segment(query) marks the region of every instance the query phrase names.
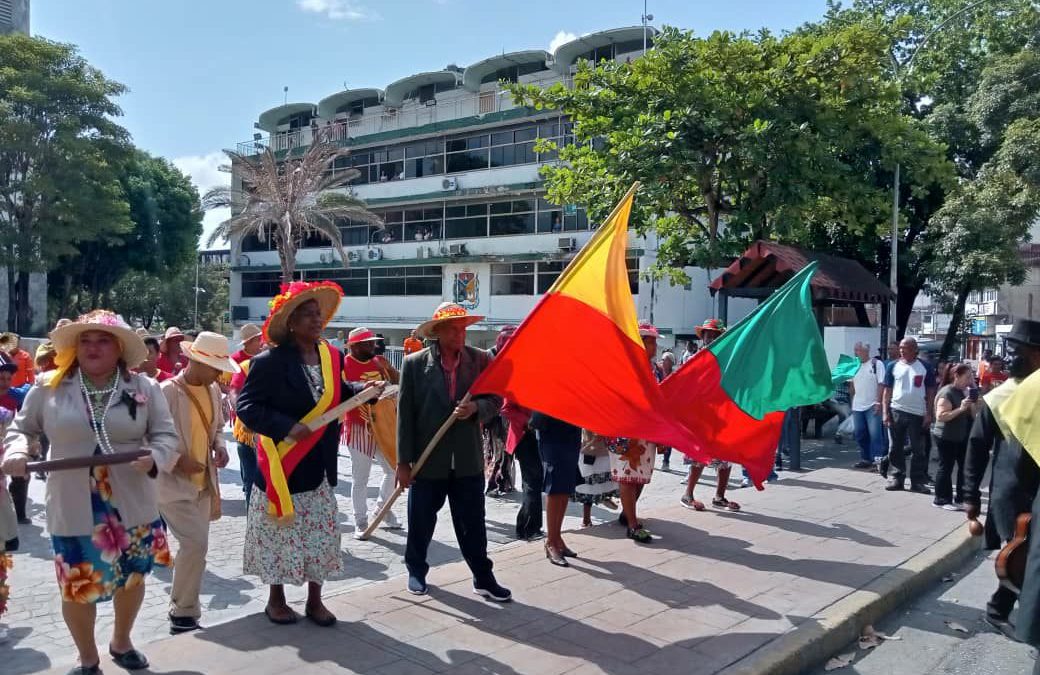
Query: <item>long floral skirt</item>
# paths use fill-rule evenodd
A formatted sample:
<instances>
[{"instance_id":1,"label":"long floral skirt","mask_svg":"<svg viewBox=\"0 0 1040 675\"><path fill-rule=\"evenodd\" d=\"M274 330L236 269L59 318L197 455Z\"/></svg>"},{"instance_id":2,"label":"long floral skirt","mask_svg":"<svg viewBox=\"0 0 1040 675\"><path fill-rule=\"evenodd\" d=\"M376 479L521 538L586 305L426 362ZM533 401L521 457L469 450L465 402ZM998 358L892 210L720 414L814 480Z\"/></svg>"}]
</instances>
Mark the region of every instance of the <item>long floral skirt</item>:
<instances>
[{"instance_id":1,"label":"long floral skirt","mask_svg":"<svg viewBox=\"0 0 1040 675\"><path fill-rule=\"evenodd\" d=\"M337 521L337 507L334 492L324 479L321 485L313 491L292 494L295 517L290 525L280 525L267 514L268 502L267 495L255 486L248 504L243 573L260 577L262 583L270 585L281 584L300 585L306 582L322 583L342 570L341 551L341 536Z\"/></svg>"},{"instance_id":2,"label":"long floral skirt","mask_svg":"<svg viewBox=\"0 0 1040 675\"><path fill-rule=\"evenodd\" d=\"M117 589L139 587L155 565L171 567L172 563L164 524L160 518L148 524L125 527L114 504L106 466L94 466L90 473L91 506L95 525L92 535L74 536L52 536L56 574L63 601L84 604L90 604L110 600Z\"/></svg>"}]
</instances>

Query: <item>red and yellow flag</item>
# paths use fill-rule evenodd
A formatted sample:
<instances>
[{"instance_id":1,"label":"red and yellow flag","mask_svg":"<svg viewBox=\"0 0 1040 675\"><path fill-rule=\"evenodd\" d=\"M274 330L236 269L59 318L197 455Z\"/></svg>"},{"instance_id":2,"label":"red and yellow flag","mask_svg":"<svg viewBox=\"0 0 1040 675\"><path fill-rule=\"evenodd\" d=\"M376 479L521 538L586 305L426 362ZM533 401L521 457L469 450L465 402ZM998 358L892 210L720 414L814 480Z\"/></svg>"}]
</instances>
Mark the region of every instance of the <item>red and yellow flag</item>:
<instances>
[{"instance_id":1,"label":"red and yellow flag","mask_svg":"<svg viewBox=\"0 0 1040 675\"><path fill-rule=\"evenodd\" d=\"M581 250L516 331L511 339L470 389L471 394L492 393L505 396L520 405L569 422L599 435L635 438L673 446L690 447L695 444L685 428L668 419L667 408L639 334L635 305L630 289L626 264L627 228L637 184L632 187L588 243Z\"/></svg>"}]
</instances>

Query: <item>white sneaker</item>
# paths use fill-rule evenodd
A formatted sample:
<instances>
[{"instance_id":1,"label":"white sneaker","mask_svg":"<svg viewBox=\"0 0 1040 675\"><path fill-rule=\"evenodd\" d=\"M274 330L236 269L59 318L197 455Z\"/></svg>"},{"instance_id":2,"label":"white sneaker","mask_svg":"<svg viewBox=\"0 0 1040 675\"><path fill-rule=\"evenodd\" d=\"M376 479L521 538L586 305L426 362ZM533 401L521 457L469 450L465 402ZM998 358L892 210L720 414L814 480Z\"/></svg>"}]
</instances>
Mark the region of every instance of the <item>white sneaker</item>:
<instances>
[{"instance_id":1,"label":"white sneaker","mask_svg":"<svg viewBox=\"0 0 1040 675\"><path fill-rule=\"evenodd\" d=\"M368 528L368 523L356 523L355 530L353 534L353 539L361 541L365 541L369 538L365 534L365 532Z\"/></svg>"},{"instance_id":2,"label":"white sneaker","mask_svg":"<svg viewBox=\"0 0 1040 675\"><path fill-rule=\"evenodd\" d=\"M949 503L951 504L946 504L941 507L944 510L958 512L964 511L964 506L953 503Z\"/></svg>"}]
</instances>

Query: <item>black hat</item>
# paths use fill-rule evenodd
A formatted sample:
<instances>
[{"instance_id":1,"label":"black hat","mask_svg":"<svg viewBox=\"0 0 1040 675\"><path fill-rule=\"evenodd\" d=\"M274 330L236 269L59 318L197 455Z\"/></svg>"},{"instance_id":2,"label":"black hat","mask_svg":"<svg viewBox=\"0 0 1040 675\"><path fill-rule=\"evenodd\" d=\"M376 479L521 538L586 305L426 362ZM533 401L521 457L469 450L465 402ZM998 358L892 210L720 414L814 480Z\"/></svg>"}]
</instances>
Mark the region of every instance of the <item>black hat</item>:
<instances>
[{"instance_id":1,"label":"black hat","mask_svg":"<svg viewBox=\"0 0 1040 675\"><path fill-rule=\"evenodd\" d=\"M1007 340L1035 347L1040 347L1040 321L1020 319L1015 322L1011 331L1006 337Z\"/></svg>"},{"instance_id":2,"label":"black hat","mask_svg":"<svg viewBox=\"0 0 1040 675\"><path fill-rule=\"evenodd\" d=\"M7 355L0 352L0 372L5 371L12 373L17 372L18 368L17 364L10 358Z\"/></svg>"}]
</instances>

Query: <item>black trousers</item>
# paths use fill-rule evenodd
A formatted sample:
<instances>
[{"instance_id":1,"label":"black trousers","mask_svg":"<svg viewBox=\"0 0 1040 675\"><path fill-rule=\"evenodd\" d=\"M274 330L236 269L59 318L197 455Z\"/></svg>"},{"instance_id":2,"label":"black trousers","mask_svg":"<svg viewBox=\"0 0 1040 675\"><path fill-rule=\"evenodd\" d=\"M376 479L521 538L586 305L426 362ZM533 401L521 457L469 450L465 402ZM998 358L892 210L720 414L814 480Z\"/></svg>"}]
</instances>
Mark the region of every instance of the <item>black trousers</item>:
<instances>
[{"instance_id":1,"label":"black trousers","mask_svg":"<svg viewBox=\"0 0 1040 675\"><path fill-rule=\"evenodd\" d=\"M30 474L23 477L11 477L8 488L15 508L16 516L18 520L23 520L27 518L26 510L28 486L31 479Z\"/></svg>"},{"instance_id":2,"label":"black trousers","mask_svg":"<svg viewBox=\"0 0 1040 675\"><path fill-rule=\"evenodd\" d=\"M1003 586L999 586L987 604L987 614L991 617L1006 621L1018 599L1017 593Z\"/></svg>"},{"instance_id":3,"label":"black trousers","mask_svg":"<svg viewBox=\"0 0 1040 675\"><path fill-rule=\"evenodd\" d=\"M950 441L933 436L934 444L938 451L939 468L935 478L935 503L949 503L954 499L958 501L963 501L964 465L968 441L967 437L962 441Z\"/></svg>"},{"instance_id":4,"label":"black trousers","mask_svg":"<svg viewBox=\"0 0 1040 675\"><path fill-rule=\"evenodd\" d=\"M460 550L470 569L475 581L485 581L491 577L493 565L487 554L487 538L485 523L484 478L479 475L459 477L453 475L447 479L433 480L421 479L414 481L409 491L407 504L408 528L405 555L405 563L410 574L424 580L429 570L427 555L437 521L438 513L447 498L449 503L453 525Z\"/></svg>"},{"instance_id":5,"label":"black trousers","mask_svg":"<svg viewBox=\"0 0 1040 675\"><path fill-rule=\"evenodd\" d=\"M538 449L538 444L534 432L528 431L517 445L514 453L520 468L522 480L522 503L516 521L516 536L521 539L527 539L536 535L541 531L543 522L542 495L544 478L542 461Z\"/></svg>"},{"instance_id":6,"label":"black trousers","mask_svg":"<svg viewBox=\"0 0 1040 675\"><path fill-rule=\"evenodd\" d=\"M927 457L925 444L929 435L923 424L923 416L912 414L897 410L892 410L889 430L890 444L889 456L890 464L890 476L902 484L907 474L905 442L908 438L911 452L909 476L911 484L924 484L927 480Z\"/></svg>"}]
</instances>

